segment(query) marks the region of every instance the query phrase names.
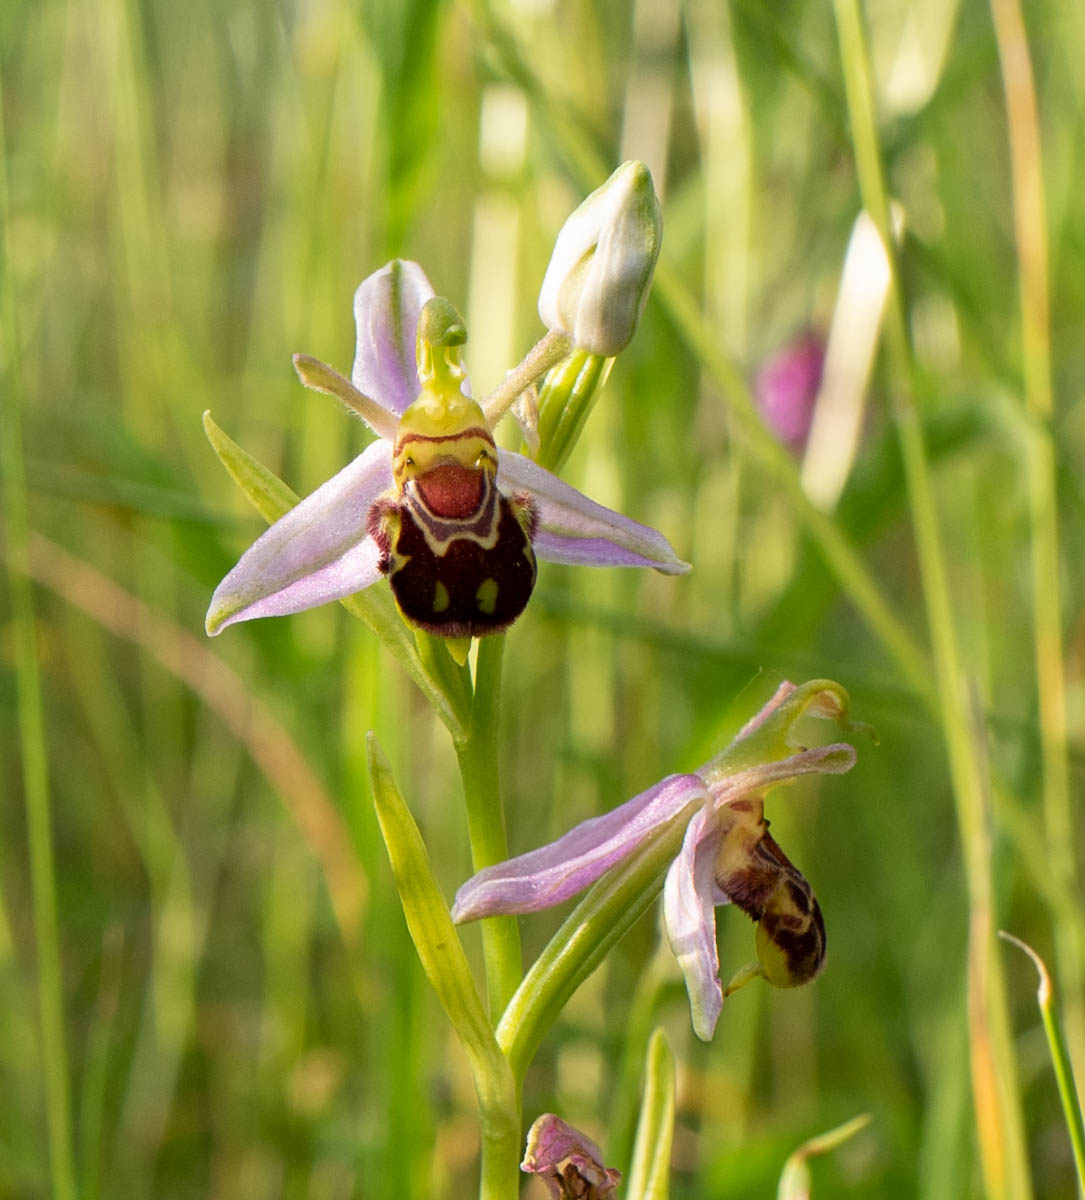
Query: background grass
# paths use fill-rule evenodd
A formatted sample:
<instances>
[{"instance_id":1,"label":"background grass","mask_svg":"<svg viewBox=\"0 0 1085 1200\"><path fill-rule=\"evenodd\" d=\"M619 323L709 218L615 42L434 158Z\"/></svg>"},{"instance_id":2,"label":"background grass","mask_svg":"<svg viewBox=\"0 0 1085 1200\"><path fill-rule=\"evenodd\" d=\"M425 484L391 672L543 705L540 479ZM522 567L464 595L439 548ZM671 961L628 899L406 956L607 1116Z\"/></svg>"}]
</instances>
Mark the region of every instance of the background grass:
<instances>
[{"instance_id":1,"label":"background grass","mask_svg":"<svg viewBox=\"0 0 1085 1200\"><path fill-rule=\"evenodd\" d=\"M202 410L304 493L360 449L363 430L293 377L294 350L350 367L353 287L394 254L415 258L468 318L475 391L486 392L541 332L533 305L555 232L569 209L625 156L648 160L665 202L664 272L694 301L714 345L744 376L801 329L827 327L860 195L831 6L794 0L483 4L116 0L9 0L0 11L0 55L7 199L4 215L6 482L18 484L17 409L25 448L34 623L20 610L18 578L0 601L0 1197L64 1195L49 1161L46 1110L68 1112L79 1197L460 1196L471 1193L477 1143L471 1082L407 938L367 792L364 733L375 728L424 830L448 897L470 870L453 758L442 729L364 629L335 607L201 638L209 591L261 527L216 463L199 426ZM940 720L845 595L776 471L764 465L666 289L658 286L634 343L619 359L566 474L595 496L665 530L697 570L683 580L542 567L536 599L508 638L503 769L512 846L517 852L710 755L782 678L835 677L882 736L848 777L772 795L773 830L818 891L829 929L830 965L814 986L789 994L750 986L728 1002L712 1045L696 1044L673 963L657 1005L680 1060L674 1194L681 1197L765 1197L798 1143L862 1111L872 1126L813 1168L815 1195L956 1198L983 1194L970 1086L965 967L970 907ZM1080 835L1071 828L1069 873L1050 869L1034 654L1029 438L1053 448L1061 559L1040 585L1061 597L1070 790L1079 827L1083 727L1085 203L1082 176L1085 20L1075 0L1035 0L1026 6L1046 186L1053 416L1030 415L1024 397L1009 127L991 11L977 0L881 0L864 8L888 189L903 207L902 286L964 680L980 717L997 921L1038 947L1061 980L1081 973ZM628 1117L614 1088L637 982L658 941L646 920L577 995L528 1076L525 1115L551 1109L620 1146ZM876 365L862 442L834 521L916 644L927 646L924 589L889 398L902 382L891 359ZM1030 964L1003 950L1035 1194L1075 1196L1071 1158L1039 1025ZM36 794L50 805L57 926L34 926ZM27 782L34 723L19 647L30 633L41 687L45 761ZM59 959L62 1044L40 1033L39 996L50 952ZM723 974L751 957L752 928L739 913L720 915ZM541 948L560 913L523 921L526 952ZM5 527L10 562L20 540L9 487Z\"/></svg>"}]
</instances>

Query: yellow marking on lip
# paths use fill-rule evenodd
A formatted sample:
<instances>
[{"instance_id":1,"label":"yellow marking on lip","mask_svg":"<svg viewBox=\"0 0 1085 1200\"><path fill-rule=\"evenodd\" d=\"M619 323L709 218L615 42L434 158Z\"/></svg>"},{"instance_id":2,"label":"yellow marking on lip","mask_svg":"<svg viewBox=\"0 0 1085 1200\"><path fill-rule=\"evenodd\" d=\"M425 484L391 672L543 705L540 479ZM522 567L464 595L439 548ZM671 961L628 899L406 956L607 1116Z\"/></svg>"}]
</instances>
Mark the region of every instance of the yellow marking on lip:
<instances>
[{"instance_id":1,"label":"yellow marking on lip","mask_svg":"<svg viewBox=\"0 0 1085 1200\"><path fill-rule=\"evenodd\" d=\"M486 579L479 586L476 593L476 605L479 611L486 615L492 615L496 608L499 589L497 581L491 577Z\"/></svg>"},{"instance_id":2,"label":"yellow marking on lip","mask_svg":"<svg viewBox=\"0 0 1085 1200\"><path fill-rule=\"evenodd\" d=\"M433 613L441 613L448 609L450 602L450 598L447 589L442 582L438 580L435 585L433 608Z\"/></svg>"},{"instance_id":3,"label":"yellow marking on lip","mask_svg":"<svg viewBox=\"0 0 1085 1200\"><path fill-rule=\"evenodd\" d=\"M496 449L492 437L483 428L473 426L460 434L432 437L416 433L401 434L396 444L393 465L393 472L397 487L401 490L408 481L423 476L435 468L444 465L452 465L471 470L484 470L494 477L497 469Z\"/></svg>"}]
</instances>

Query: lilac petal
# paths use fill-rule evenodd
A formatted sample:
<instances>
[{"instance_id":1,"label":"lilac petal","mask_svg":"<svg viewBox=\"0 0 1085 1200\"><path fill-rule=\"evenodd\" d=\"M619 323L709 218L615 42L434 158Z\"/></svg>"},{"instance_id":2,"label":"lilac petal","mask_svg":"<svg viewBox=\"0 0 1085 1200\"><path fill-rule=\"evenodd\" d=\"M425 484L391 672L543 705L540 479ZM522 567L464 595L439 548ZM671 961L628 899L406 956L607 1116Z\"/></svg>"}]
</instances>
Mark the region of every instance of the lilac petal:
<instances>
[{"instance_id":1,"label":"lilac petal","mask_svg":"<svg viewBox=\"0 0 1085 1200\"><path fill-rule=\"evenodd\" d=\"M694 1031L704 1041L710 1040L714 1033L723 1002L716 937L715 909L721 898L713 875L722 835L721 827L709 808L703 808L695 814L687 828L682 848L667 873L664 889L664 916L671 948L685 977Z\"/></svg>"},{"instance_id":2,"label":"lilac petal","mask_svg":"<svg viewBox=\"0 0 1085 1200\"><path fill-rule=\"evenodd\" d=\"M366 530L366 516L375 499L392 485L390 444L379 440L270 527L247 551L214 592L206 621L207 632L212 635L239 621L298 612L360 591L380 579L378 549Z\"/></svg>"},{"instance_id":3,"label":"lilac petal","mask_svg":"<svg viewBox=\"0 0 1085 1200\"><path fill-rule=\"evenodd\" d=\"M362 281L355 294L354 307L357 338L352 380L354 387L400 415L418 396L420 390L416 370L416 338L419 313L434 291L420 266L412 261L394 260Z\"/></svg>"},{"instance_id":4,"label":"lilac petal","mask_svg":"<svg viewBox=\"0 0 1085 1200\"><path fill-rule=\"evenodd\" d=\"M556 905L590 885L612 866L636 850L655 830L679 816L690 804L707 799L703 783L697 775L672 775L610 812L583 822L549 845L479 871L458 890L452 910L453 920L460 922L503 913L527 913Z\"/></svg>"},{"instance_id":5,"label":"lilac petal","mask_svg":"<svg viewBox=\"0 0 1085 1200\"><path fill-rule=\"evenodd\" d=\"M533 544L538 558L557 563L602 566L627 566L650 567L667 574L681 574L690 571L690 565L682 561L661 533L594 502L550 472L520 454L499 449L499 485L506 494L529 491L537 506L539 525Z\"/></svg>"},{"instance_id":6,"label":"lilac petal","mask_svg":"<svg viewBox=\"0 0 1085 1200\"><path fill-rule=\"evenodd\" d=\"M748 737L761 727L764 723L796 690L796 686L786 679L778 687L768 702L737 733L732 744Z\"/></svg>"},{"instance_id":7,"label":"lilac petal","mask_svg":"<svg viewBox=\"0 0 1085 1200\"><path fill-rule=\"evenodd\" d=\"M854 748L849 743L835 743L799 751L783 759L761 763L744 770L718 773L710 762L700 769L716 809L749 793L760 793L775 785L807 774L844 774L852 768L857 758Z\"/></svg>"}]
</instances>

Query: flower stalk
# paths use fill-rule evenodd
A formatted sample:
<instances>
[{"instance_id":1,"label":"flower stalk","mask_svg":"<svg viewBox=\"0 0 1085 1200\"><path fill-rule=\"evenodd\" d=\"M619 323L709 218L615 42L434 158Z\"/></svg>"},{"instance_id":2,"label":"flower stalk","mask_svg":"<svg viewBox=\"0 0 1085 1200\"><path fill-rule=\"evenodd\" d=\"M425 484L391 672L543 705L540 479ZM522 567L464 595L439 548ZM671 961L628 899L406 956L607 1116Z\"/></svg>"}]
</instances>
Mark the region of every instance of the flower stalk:
<instances>
[{"instance_id":1,"label":"flower stalk","mask_svg":"<svg viewBox=\"0 0 1085 1200\"><path fill-rule=\"evenodd\" d=\"M476 871L501 861L509 855L504 809L500 791L498 760L499 709L504 643L504 636L480 640L476 664L473 702L468 730L455 744L466 804L468 832L473 867ZM523 975L519 927L513 916L496 916L482 924L482 938L491 1021L496 1022L520 984Z\"/></svg>"}]
</instances>

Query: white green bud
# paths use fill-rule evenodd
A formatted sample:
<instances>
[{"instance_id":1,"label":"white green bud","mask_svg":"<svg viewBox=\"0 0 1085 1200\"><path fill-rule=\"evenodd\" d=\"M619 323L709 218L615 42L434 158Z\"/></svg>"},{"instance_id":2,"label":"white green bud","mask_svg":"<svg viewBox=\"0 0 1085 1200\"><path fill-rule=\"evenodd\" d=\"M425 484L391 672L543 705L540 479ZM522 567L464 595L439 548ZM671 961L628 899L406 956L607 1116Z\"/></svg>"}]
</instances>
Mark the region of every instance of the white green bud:
<instances>
[{"instance_id":1,"label":"white green bud","mask_svg":"<svg viewBox=\"0 0 1085 1200\"><path fill-rule=\"evenodd\" d=\"M570 215L558 235L539 297L539 315L549 329L560 329L570 334L579 346L599 356L610 357L620 352L631 340L643 309L661 244L662 216L649 169L639 161L626 161Z\"/></svg>"}]
</instances>

